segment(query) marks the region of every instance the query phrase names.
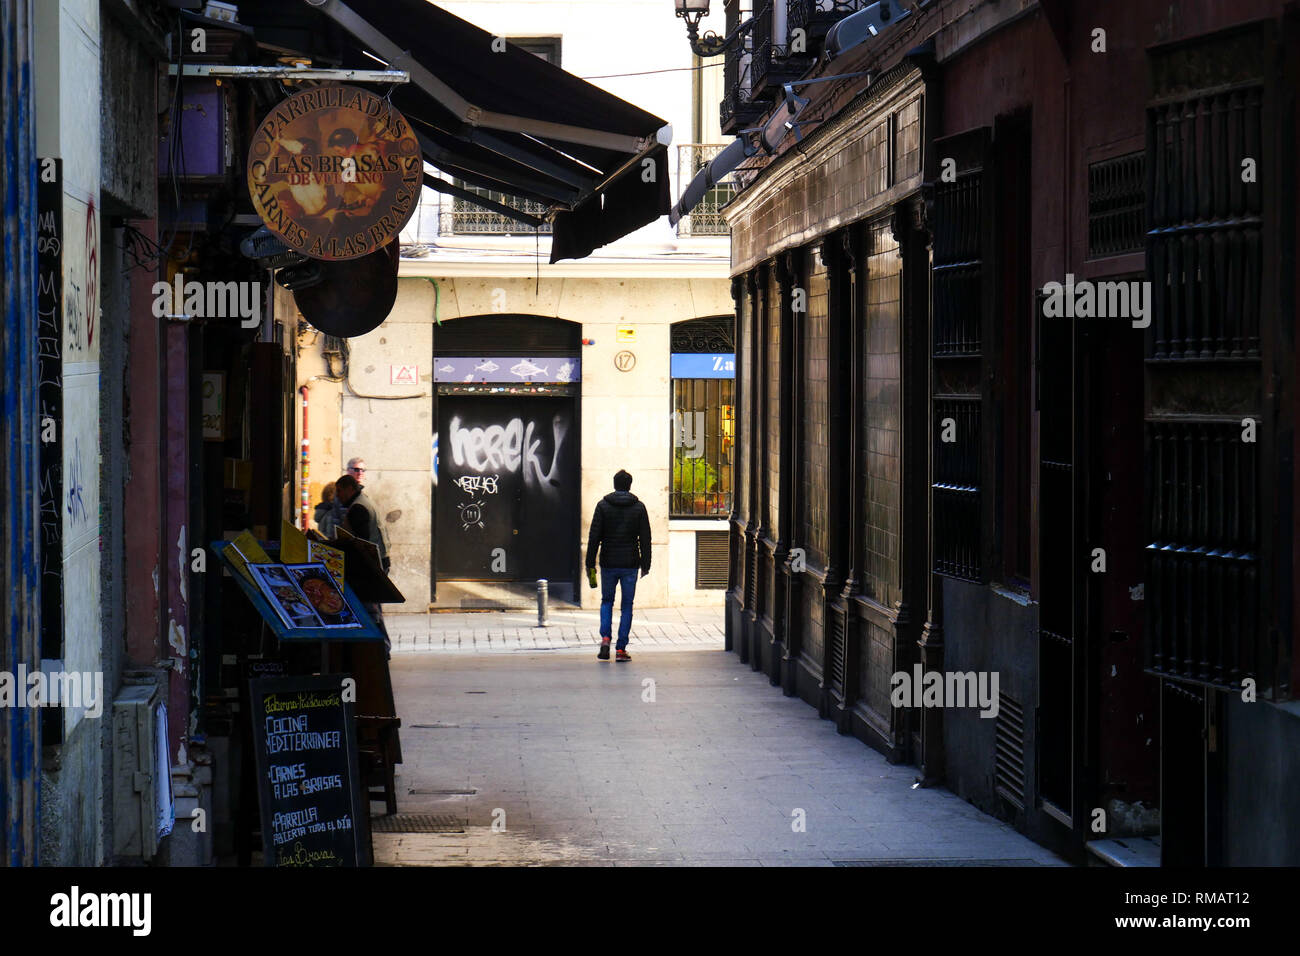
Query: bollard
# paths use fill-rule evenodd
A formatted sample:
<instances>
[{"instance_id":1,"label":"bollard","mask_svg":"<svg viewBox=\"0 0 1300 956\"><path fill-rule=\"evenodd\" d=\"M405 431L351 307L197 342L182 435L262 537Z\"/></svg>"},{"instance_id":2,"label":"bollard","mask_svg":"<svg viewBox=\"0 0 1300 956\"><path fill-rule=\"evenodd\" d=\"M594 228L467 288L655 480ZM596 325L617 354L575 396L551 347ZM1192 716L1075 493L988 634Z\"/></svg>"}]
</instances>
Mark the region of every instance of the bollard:
<instances>
[{"instance_id":1,"label":"bollard","mask_svg":"<svg viewBox=\"0 0 1300 956\"><path fill-rule=\"evenodd\" d=\"M548 626L548 583L547 579L538 579L537 584L537 599L538 627L544 627Z\"/></svg>"}]
</instances>

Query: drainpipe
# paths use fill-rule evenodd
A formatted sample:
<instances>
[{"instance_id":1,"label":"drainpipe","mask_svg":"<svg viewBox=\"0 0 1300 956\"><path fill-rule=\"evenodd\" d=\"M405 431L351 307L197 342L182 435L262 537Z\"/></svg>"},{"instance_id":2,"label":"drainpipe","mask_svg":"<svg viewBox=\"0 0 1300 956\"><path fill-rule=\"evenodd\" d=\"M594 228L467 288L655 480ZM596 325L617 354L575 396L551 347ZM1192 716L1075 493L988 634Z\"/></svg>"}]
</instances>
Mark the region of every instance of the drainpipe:
<instances>
[{"instance_id":1,"label":"drainpipe","mask_svg":"<svg viewBox=\"0 0 1300 956\"><path fill-rule=\"evenodd\" d=\"M307 385L302 385L299 390L302 400L302 435L300 456L301 460L300 520L301 530L307 532L310 500L308 484L309 466L308 451L309 447L308 432L308 395L309 389Z\"/></svg>"}]
</instances>

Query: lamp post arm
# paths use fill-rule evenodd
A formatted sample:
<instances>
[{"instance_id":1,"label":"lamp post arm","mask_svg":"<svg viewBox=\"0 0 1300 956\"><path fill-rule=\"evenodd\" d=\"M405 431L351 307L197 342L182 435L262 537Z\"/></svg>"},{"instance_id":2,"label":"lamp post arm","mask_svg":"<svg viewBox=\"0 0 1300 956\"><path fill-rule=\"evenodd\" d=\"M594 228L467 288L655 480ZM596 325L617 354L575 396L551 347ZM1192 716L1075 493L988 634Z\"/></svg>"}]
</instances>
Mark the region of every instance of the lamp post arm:
<instances>
[{"instance_id":1,"label":"lamp post arm","mask_svg":"<svg viewBox=\"0 0 1300 956\"><path fill-rule=\"evenodd\" d=\"M749 19L740 24L725 37L720 37L713 31L708 31L701 37L699 33L698 20L686 19L689 40L692 51L699 57L714 57L722 54L745 32L752 28L754 21L752 15Z\"/></svg>"}]
</instances>

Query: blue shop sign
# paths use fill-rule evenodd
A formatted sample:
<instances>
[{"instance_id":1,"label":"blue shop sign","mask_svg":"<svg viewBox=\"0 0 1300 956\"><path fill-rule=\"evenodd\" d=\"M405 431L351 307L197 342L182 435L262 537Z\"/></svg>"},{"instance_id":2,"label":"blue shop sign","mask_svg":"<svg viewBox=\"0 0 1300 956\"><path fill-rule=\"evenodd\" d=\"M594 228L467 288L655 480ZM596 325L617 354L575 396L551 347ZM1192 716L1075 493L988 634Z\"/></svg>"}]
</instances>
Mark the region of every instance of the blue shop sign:
<instances>
[{"instance_id":1,"label":"blue shop sign","mask_svg":"<svg viewBox=\"0 0 1300 956\"><path fill-rule=\"evenodd\" d=\"M735 377L735 353L679 353L671 355L671 378L718 378L731 379Z\"/></svg>"}]
</instances>

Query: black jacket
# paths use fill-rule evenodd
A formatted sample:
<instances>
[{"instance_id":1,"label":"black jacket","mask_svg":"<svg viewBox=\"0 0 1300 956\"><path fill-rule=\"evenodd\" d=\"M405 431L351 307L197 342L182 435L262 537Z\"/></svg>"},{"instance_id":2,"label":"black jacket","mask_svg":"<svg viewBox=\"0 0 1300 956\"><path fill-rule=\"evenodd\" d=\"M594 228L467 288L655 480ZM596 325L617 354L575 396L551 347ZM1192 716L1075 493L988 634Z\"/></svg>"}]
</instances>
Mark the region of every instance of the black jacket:
<instances>
[{"instance_id":1,"label":"black jacket","mask_svg":"<svg viewBox=\"0 0 1300 956\"><path fill-rule=\"evenodd\" d=\"M355 536L374 543L378 549L383 570L387 573L391 567L387 537L376 508L373 503L363 492L359 492L347 508L342 526Z\"/></svg>"},{"instance_id":2,"label":"black jacket","mask_svg":"<svg viewBox=\"0 0 1300 956\"><path fill-rule=\"evenodd\" d=\"M601 568L640 568L647 573L651 564L651 530L646 506L630 491L615 491L605 496L597 505L590 529L586 560L586 568L596 568L598 549Z\"/></svg>"}]
</instances>

